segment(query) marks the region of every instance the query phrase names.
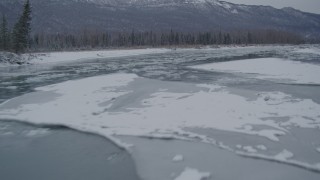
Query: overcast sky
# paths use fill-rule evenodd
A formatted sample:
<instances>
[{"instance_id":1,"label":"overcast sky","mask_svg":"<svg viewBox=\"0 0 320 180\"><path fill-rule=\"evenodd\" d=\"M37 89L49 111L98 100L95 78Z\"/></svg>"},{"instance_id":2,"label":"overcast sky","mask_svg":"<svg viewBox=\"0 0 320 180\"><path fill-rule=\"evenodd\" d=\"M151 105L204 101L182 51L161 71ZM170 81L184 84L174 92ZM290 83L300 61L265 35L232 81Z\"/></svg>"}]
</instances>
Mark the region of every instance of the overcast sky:
<instances>
[{"instance_id":1,"label":"overcast sky","mask_svg":"<svg viewBox=\"0 0 320 180\"><path fill-rule=\"evenodd\" d=\"M273 6L277 8L288 7L293 7L300 10L320 14L320 0L223 0L226 1L239 4L245 4L264 5L269 5Z\"/></svg>"}]
</instances>

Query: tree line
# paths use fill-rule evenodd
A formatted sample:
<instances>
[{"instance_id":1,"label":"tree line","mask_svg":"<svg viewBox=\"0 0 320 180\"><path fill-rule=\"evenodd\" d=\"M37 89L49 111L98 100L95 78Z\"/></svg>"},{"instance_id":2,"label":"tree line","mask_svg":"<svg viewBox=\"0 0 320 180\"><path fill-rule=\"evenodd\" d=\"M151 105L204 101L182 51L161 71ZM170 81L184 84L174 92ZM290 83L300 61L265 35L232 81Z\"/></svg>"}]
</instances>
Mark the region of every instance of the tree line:
<instances>
[{"instance_id":1,"label":"tree line","mask_svg":"<svg viewBox=\"0 0 320 180\"><path fill-rule=\"evenodd\" d=\"M0 26L0 50L9 51L11 51L17 53L21 53L25 51L26 49L30 48L30 44L31 38L30 40L31 24L30 26L31 20L31 8L29 0L26 0L26 1L23 7L23 11L17 22L15 24L12 30L9 29L7 20L5 15L2 15L2 20Z\"/></svg>"},{"instance_id":2,"label":"tree line","mask_svg":"<svg viewBox=\"0 0 320 180\"><path fill-rule=\"evenodd\" d=\"M83 30L76 33L64 33L50 34L43 32L30 35L31 30L30 26L31 20L31 8L29 0L26 0L20 18L11 31L9 30L7 21L5 16L3 15L0 27L0 50L11 51L17 53L21 53L27 51L49 51L85 49L123 47L132 47L147 46L151 47L172 46L184 46L205 45L254 44L296 44L303 43L304 39L300 36L296 34L277 30L247 30L221 31L223 30L206 32L183 32L173 31L161 32L147 31L143 32L139 31L123 32L105 32L97 30Z\"/></svg>"},{"instance_id":3,"label":"tree line","mask_svg":"<svg viewBox=\"0 0 320 180\"><path fill-rule=\"evenodd\" d=\"M84 30L80 33L62 33L54 34L38 33L33 35L30 42L30 47L32 51L45 50L64 50L87 49L121 47L137 47L141 46L156 47L179 46L208 45L224 45L237 44L241 45L254 44L297 44L305 42L302 37L293 33L273 30L251 30L253 31L242 30L230 32L224 31L200 32L177 32L172 30L168 32L152 32L154 31L141 32L120 32L111 33L105 32Z\"/></svg>"}]
</instances>

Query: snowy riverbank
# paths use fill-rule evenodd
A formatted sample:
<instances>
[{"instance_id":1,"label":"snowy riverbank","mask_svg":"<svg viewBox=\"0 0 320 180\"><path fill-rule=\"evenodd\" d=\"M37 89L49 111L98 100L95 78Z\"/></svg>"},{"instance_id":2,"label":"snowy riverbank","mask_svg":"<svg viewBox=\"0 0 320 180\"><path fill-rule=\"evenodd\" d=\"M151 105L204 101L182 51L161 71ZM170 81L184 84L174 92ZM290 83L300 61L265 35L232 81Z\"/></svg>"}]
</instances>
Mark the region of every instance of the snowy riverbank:
<instances>
[{"instance_id":1,"label":"snowy riverbank","mask_svg":"<svg viewBox=\"0 0 320 180\"><path fill-rule=\"evenodd\" d=\"M97 59L112 58L121 57L132 56L149 54L164 53L170 51L170 49L158 48L153 48L155 49L149 48L151 49L140 49L118 50L109 50L87 51L79 51L61 52L39 53L33 53L30 60L30 63L34 64L51 63L57 63L66 62L77 61L93 59ZM26 54L22 56L26 59L31 56L27 54Z\"/></svg>"},{"instance_id":2,"label":"snowy riverbank","mask_svg":"<svg viewBox=\"0 0 320 180\"><path fill-rule=\"evenodd\" d=\"M145 49L139 49L117 50L107 50L85 51L69 51L41 53L28 53L20 55L20 56L13 53L9 53L5 52L0 53L0 60L1 58L0 64L3 66L7 65L26 64L46 64L61 63L79 61L87 60L92 59L96 59L113 58L120 57L133 56L149 54L164 53L170 51L170 49L160 48L149 48Z\"/></svg>"},{"instance_id":3,"label":"snowy riverbank","mask_svg":"<svg viewBox=\"0 0 320 180\"><path fill-rule=\"evenodd\" d=\"M3 66L14 65L18 65L26 63L26 61L20 56L14 53L6 52L0 52L0 67Z\"/></svg>"},{"instance_id":4,"label":"snowy riverbank","mask_svg":"<svg viewBox=\"0 0 320 180\"><path fill-rule=\"evenodd\" d=\"M16 54L7 52L0 52L0 66L16 65L27 64L48 64L63 63L86 60L95 59L113 58L131 56L144 55L151 54L164 53L169 52L175 50L183 51L206 50L224 50L243 49L247 49L259 47L267 47L271 45L230 45L224 46L218 45L220 46L202 46L196 47L192 46L180 47L155 48L128 49L118 49L96 50L72 51L43 52L30 53L26 53L21 55ZM282 45L277 45L280 47Z\"/></svg>"}]
</instances>

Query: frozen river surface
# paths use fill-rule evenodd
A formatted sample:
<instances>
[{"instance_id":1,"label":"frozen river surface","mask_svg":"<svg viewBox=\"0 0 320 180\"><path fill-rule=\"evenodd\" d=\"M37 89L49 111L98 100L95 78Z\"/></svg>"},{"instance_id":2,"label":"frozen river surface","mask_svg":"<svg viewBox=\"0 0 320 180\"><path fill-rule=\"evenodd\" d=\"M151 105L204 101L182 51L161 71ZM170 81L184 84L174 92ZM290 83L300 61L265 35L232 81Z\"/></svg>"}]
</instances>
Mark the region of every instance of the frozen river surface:
<instances>
[{"instance_id":1,"label":"frozen river surface","mask_svg":"<svg viewBox=\"0 0 320 180\"><path fill-rule=\"evenodd\" d=\"M306 46L266 46L211 49L181 49L144 55L121 57L112 57L53 64L42 63L22 66L0 67L0 96L2 104L0 106L0 119L4 120L0 125L0 166L6 177L10 177L10 172L23 166L16 166L21 142L28 144L25 156L39 158L34 152L51 147L65 154L54 154L57 158L41 161L43 169L53 169L64 165L68 167L76 163L79 167L69 171L59 173L58 178L69 177L73 173L81 177L82 169L88 169L88 174L94 174L93 179L129 179L166 180L175 179L179 180L222 179L320 179L320 61L319 46ZM89 135L58 128L57 125L106 137L113 143L99 137L91 142ZM127 165L122 170L132 174L123 178L116 170L122 163ZM12 119L37 125L33 127L23 124L12 124ZM67 146L68 142L75 145L64 151L58 149ZM68 162L63 161L67 152L73 160ZM122 154L113 161L107 161L114 154ZM83 164L76 161L80 155L85 159ZM51 176L50 171L40 170L43 175ZM90 155L98 149L99 153L93 159ZM54 151L48 151L41 156L51 156ZM111 172L112 176L101 173L105 169ZM94 142L106 141L105 150L103 145ZM30 167L39 168L36 163L30 163ZM26 164L32 162L32 158L26 158ZM33 175L34 171L30 170L26 174ZM38 146L30 145L36 141ZM83 146L92 148L83 150ZM47 130L42 134L44 126ZM96 171L89 171L90 167ZM54 165L49 165L52 160Z\"/></svg>"}]
</instances>

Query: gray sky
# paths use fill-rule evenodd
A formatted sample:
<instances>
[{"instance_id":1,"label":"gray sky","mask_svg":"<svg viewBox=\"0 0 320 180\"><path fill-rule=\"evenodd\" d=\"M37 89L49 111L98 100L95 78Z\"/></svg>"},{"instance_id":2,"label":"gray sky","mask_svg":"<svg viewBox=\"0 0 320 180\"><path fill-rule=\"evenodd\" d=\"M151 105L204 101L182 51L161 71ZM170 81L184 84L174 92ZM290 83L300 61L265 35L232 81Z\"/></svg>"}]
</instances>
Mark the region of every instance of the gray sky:
<instances>
[{"instance_id":1,"label":"gray sky","mask_svg":"<svg viewBox=\"0 0 320 180\"><path fill-rule=\"evenodd\" d=\"M269 5L273 6L277 8L288 7L292 7L303 11L316 13L319 14L320 14L320 0L222 0L225 1L240 4L244 4L263 5Z\"/></svg>"}]
</instances>

